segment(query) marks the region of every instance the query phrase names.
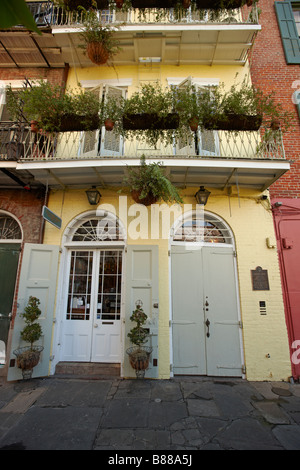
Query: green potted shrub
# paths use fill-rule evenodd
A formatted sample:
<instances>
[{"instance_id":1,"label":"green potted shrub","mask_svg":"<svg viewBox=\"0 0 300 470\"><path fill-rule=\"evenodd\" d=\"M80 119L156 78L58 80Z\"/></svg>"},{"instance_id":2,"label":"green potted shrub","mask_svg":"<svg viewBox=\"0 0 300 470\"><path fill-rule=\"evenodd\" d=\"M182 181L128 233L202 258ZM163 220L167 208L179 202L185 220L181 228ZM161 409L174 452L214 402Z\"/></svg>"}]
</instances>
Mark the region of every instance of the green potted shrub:
<instances>
[{"instance_id":1,"label":"green potted shrub","mask_svg":"<svg viewBox=\"0 0 300 470\"><path fill-rule=\"evenodd\" d=\"M127 336L129 337L131 342L134 346L127 349L126 351L129 357L130 365L135 369L137 378L143 378L145 374L145 370L148 368L149 364L150 356L152 352L152 348L144 345L148 338L149 334L149 330L144 327L147 320L147 316L143 310L141 305L137 305L130 318L131 321L136 323L136 326L131 329Z\"/></svg>"},{"instance_id":2,"label":"green potted shrub","mask_svg":"<svg viewBox=\"0 0 300 470\"><path fill-rule=\"evenodd\" d=\"M136 168L134 167L128 167L128 176L124 178L124 184L130 186L131 195L135 202L148 206L155 203L160 200L168 202L184 203L177 189L164 174L160 163L156 163L146 164L145 156L142 156L140 162L140 166Z\"/></svg>"},{"instance_id":3,"label":"green potted shrub","mask_svg":"<svg viewBox=\"0 0 300 470\"><path fill-rule=\"evenodd\" d=\"M80 47L85 49L85 51L90 60L97 65L101 65L106 64L108 60L112 58L120 49L119 42L114 36L115 25L113 29L109 24L103 25L101 22L95 10L92 9L84 12L83 28L82 29L80 35L83 42Z\"/></svg>"},{"instance_id":4,"label":"green potted shrub","mask_svg":"<svg viewBox=\"0 0 300 470\"><path fill-rule=\"evenodd\" d=\"M140 90L136 92L130 97L123 101L123 120L122 124L124 137L129 137L138 133L139 137L144 139L150 146L156 147L158 140L163 140L170 144L173 139L174 130L179 127L179 118L178 113L174 112L173 105L174 104L172 91L167 88L164 89L161 85L143 84Z\"/></svg>"},{"instance_id":5,"label":"green potted shrub","mask_svg":"<svg viewBox=\"0 0 300 470\"><path fill-rule=\"evenodd\" d=\"M25 87L15 92L9 86L7 92L7 103L9 112L12 120L18 120L20 116L27 122L35 121L36 125L36 129L46 132L58 132L82 130L93 130L99 128L99 102L96 96L92 92L80 90L78 93L72 93L66 90L60 85L41 80L32 86Z\"/></svg>"},{"instance_id":6,"label":"green potted shrub","mask_svg":"<svg viewBox=\"0 0 300 470\"><path fill-rule=\"evenodd\" d=\"M41 311L39 307L40 301L36 297L30 296L28 303L21 315L24 319L26 325L20 333L21 339L30 344L30 346L20 348L13 351L14 354L17 358L17 367L22 370L22 375L24 379L30 379L32 375L33 369L38 363L40 359L40 353L44 350L43 346L34 346L34 343L39 340L42 335L42 330L41 326L37 321L41 314Z\"/></svg>"},{"instance_id":7,"label":"green potted shrub","mask_svg":"<svg viewBox=\"0 0 300 470\"><path fill-rule=\"evenodd\" d=\"M224 91L224 83L212 90L202 91L201 121L204 128L232 131L257 131L262 126L269 127L273 121L279 120L281 128L285 132L290 126L293 118L291 113L284 111L280 102L276 101L274 93L268 94L264 94L261 89L253 87L244 80L241 84L234 83L228 91Z\"/></svg>"}]
</instances>

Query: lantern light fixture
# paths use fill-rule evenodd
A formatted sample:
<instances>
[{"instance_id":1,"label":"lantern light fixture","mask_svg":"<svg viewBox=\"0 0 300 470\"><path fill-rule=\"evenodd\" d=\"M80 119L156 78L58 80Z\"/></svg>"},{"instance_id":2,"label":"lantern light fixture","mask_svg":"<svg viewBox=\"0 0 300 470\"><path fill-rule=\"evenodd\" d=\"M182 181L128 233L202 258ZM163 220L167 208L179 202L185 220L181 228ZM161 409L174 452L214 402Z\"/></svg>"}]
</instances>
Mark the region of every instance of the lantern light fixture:
<instances>
[{"instance_id":1,"label":"lantern light fixture","mask_svg":"<svg viewBox=\"0 0 300 470\"><path fill-rule=\"evenodd\" d=\"M200 188L195 195L196 200L199 205L206 205L208 198L211 193L211 192L205 189L204 186L200 186Z\"/></svg>"},{"instance_id":2,"label":"lantern light fixture","mask_svg":"<svg viewBox=\"0 0 300 470\"><path fill-rule=\"evenodd\" d=\"M99 203L101 196L100 192L97 190L95 186L91 186L93 187L86 191L86 194L90 205L96 205Z\"/></svg>"}]
</instances>

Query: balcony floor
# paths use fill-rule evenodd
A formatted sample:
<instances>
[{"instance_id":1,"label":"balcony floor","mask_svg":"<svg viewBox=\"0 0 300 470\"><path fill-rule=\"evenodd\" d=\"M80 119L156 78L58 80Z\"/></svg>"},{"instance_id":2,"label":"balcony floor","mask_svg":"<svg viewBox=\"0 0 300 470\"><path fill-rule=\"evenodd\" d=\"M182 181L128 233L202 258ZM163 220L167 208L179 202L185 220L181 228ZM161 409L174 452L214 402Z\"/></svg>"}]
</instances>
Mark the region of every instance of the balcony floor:
<instances>
[{"instance_id":1,"label":"balcony floor","mask_svg":"<svg viewBox=\"0 0 300 470\"><path fill-rule=\"evenodd\" d=\"M290 164L285 160L240 160L224 159L216 157L208 158L193 157L189 158L165 158L147 159L148 163L152 161L159 161L165 169L166 173L174 185L182 188L203 185L220 189L224 189L228 186L234 185L245 188L249 188L262 191L266 189L285 173L290 168ZM126 173L128 165L137 166L141 163L139 159L113 158L100 158L95 159L72 161L62 161L16 162L16 170L27 171L34 177L35 181L54 188L82 188L92 185L105 188L122 186L123 177Z\"/></svg>"}]
</instances>

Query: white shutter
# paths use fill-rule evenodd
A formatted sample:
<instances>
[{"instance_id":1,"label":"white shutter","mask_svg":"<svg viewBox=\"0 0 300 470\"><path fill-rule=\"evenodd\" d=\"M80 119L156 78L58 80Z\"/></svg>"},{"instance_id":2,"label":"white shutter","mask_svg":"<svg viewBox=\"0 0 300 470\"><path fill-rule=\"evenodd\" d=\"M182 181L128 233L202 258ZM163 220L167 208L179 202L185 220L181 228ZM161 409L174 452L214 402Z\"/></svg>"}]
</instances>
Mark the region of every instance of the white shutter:
<instances>
[{"instance_id":1,"label":"white shutter","mask_svg":"<svg viewBox=\"0 0 300 470\"><path fill-rule=\"evenodd\" d=\"M186 138L179 138L175 143L175 151L176 155L195 155L195 146L194 137L192 133L188 132L185 137ZM176 86L176 88L180 89L184 89L188 86L192 85L192 77L188 77L185 79Z\"/></svg>"},{"instance_id":2,"label":"white shutter","mask_svg":"<svg viewBox=\"0 0 300 470\"><path fill-rule=\"evenodd\" d=\"M36 344L44 347L39 364L33 370L33 377L48 376L54 312L57 271L58 265L59 247L57 246L34 244L25 244L24 248L20 278L18 296L18 309L14 324L10 358L16 359L12 350L29 345L21 340L20 333L25 324L20 314L23 313L30 296L37 297L40 301L40 308L42 312L39 322L42 328L43 336ZM18 380L22 378L21 370L15 367L9 367L7 380Z\"/></svg>"},{"instance_id":3,"label":"white shutter","mask_svg":"<svg viewBox=\"0 0 300 470\"><path fill-rule=\"evenodd\" d=\"M101 130L101 138L100 155L105 156L121 156L123 153L123 138L113 130L111 131L106 131L104 125ZM105 85L105 98L110 95L116 99L124 97L126 92L123 88L116 87L109 85Z\"/></svg>"},{"instance_id":4,"label":"white shutter","mask_svg":"<svg viewBox=\"0 0 300 470\"><path fill-rule=\"evenodd\" d=\"M219 155L219 145L218 132L214 130L201 129L199 126L197 133L198 137L198 154L201 156L214 156ZM196 90L198 91L204 88L196 83Z\"/></svg>"},{"instance_id":5,"label":"white shutter","mask_svg":"<svg viewBox=\"0 0 300 470\"><path fill-rule=\"evenodd\" d=\"M142 301L142 307L148 318L144 328L149 328L150 332L149 342L145 345L153 347L149 367L145 374L146 378L154 378L158 377L158 316L159 309L158 298L158 246L145 245L145 246L136 245L127 247L126 266L126 280L125 333L125 353L123 375L126 377L135 377L135 371L130 365L126 349L132 346L127 335L131 328L137 325L130 321L130 317L135 309L138 302Z\"/></svg>"},{"instance_id":6,"label":"white shutter","mask_svg":"<svg viewBox=\"0 0 300 470\"><path fill-rule=\"evenodd\" d=\"M79 139L82 141L82 147L80 151L80 154L85 157L96 157L99 153L99 145L100 129L89 131L83 132L83 138ZM99 102L102 98L103 90L103 86L101 85L90 90L99 98Z\"/></svg>"},{"instance_id":7,"label":"white shutter","mask_svg":"<svg viewBox=\"0 0 300 470\"><path fill-rule=\"evenodd\" d=\"M6 87L5 82L1 81L0 82L0 119L2 116L3 110L6 103Z\"/></svg>"}]
</instances>

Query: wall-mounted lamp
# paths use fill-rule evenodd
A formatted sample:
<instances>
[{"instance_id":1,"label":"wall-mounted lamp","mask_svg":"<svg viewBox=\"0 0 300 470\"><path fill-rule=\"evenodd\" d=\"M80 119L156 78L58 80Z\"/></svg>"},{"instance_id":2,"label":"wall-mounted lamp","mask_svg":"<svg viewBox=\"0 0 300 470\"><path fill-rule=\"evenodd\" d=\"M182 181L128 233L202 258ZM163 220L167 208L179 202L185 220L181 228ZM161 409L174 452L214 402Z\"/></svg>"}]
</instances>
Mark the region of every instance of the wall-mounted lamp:
<instances>
[{"instance_id":1,"label":"wall-mounted lamp","mask_svg":"<svg viewBox=\"0 0 300 470\"><path fill-rule=\"evenodd\" d=\"M99 203L101 196L100 192L97 190L95 186L92 186L92 188L86 191L86 194L90 205L96 205Z\"/></svg>"},{"instance_id":2,"label":"wall-mounted lamp","mask_svg":"<svg viewBox=\"0 0 300 470\"><path fill-rule=\"evenodd\" d=\"M208 198L211 193L211 192L205 189L204 186L201 186L197 193L196 192L195 197L196 199L198 204L202 205L206 205Z\"/></svg>"}]
</instances>

